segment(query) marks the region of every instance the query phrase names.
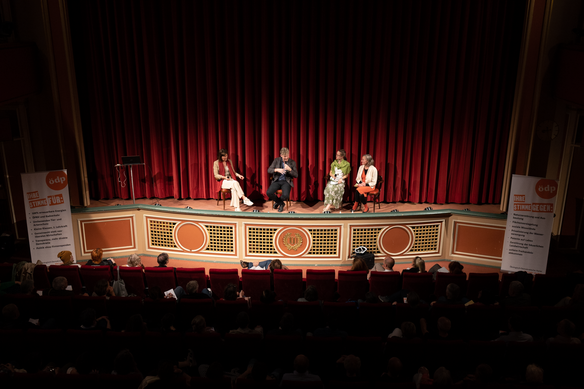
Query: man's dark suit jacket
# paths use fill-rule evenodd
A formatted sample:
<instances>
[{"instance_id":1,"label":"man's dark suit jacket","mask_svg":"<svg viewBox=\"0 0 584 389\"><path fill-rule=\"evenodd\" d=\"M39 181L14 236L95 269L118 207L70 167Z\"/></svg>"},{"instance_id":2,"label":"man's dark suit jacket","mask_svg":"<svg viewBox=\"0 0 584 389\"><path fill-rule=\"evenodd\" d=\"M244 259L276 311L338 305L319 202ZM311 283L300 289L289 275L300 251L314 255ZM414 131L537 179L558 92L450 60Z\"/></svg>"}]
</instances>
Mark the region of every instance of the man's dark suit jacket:
<instances>
[{"instance_id":1,"label":"man's dark suit jacket","mask_svg":"<svg viewBox=\"0 0 584 389\"><path fill-rule=\"evenodd\" d=\"M292 170L286 173L286 180L293 188L293 178L298 178L298 173L295 161L289 159L286 163ZM274 170L282 167L282 158L278 157L273 161L268 169L268 173L273 175L273 181L277 181L282 174L277 172Z\"/></svg>"}]
</instances>

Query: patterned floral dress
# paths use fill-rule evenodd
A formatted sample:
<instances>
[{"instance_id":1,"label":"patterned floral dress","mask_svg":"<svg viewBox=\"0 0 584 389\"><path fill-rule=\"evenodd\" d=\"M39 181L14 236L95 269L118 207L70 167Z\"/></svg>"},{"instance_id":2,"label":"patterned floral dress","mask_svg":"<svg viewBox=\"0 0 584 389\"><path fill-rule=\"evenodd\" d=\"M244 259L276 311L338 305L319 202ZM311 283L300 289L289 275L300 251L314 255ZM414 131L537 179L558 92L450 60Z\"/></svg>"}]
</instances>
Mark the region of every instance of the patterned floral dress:
<instances>
[{"instance_id":1,"label":"patterned floral dress","mask_svg":"<svg viewBox=\"0 0 584 389\"><path fill-rule=\"evenodd\" d=\"M324 202L325 206L330 204L333 208L340 208L342 204L342 200L345 189L345 181L341 181L342 177L349 174L351 170L350 164L345 160L341 161L340 163L335 159L331 165L331 173L335 175L335 179L331 178L328 182L324 191L325 198Z\"/></svg>"}]
</instances>

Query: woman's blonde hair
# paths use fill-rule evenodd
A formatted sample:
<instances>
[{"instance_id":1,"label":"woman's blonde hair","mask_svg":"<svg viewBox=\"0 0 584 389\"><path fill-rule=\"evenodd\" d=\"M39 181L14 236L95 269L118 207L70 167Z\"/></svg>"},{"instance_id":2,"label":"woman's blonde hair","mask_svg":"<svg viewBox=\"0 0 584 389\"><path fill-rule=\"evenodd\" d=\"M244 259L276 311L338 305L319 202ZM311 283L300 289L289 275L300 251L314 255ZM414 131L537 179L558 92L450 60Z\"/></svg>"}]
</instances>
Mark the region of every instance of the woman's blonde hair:
<instances>
[{"instance_id":1,"label":"woman's blonde hair","mask_svg":"<svg viewBox=\"0 0 584 389\"><path fill-rule=\"evenodd\" d=\"M130 267L139 267L141 264L141 257L136 254L131 254L128 259L127 261L127 265Z\"/></svg>"}]
</instances>

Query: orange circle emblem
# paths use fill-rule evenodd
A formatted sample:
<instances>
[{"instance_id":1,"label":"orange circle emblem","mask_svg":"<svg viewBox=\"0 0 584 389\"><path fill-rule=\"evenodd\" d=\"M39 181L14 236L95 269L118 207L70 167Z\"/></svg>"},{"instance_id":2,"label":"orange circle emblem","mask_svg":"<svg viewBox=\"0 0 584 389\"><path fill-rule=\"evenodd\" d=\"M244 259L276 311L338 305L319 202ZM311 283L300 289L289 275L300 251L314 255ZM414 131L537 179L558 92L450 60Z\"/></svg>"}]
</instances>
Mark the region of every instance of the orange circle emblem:
<instances>
[{"instance_id":1,"label":"orange circle emblem","mask_svg":"<svg viewBox=\"0 0 584 389\"><path fill-rule=\"evenodd\" d=\"M46 179L46 183L49 188L56 191L59 191L63 189L67 186L68 182L67 174L63 171L52 171L47 174Z\"/></svg>"},{"instance_id":2,"label":"orange circle emblem","mask_svg":"<svg viewBox=\"0 0 584 389\"><path fill-rule=\"evenodd\" d=\"M193 252L201 251L207 245L207 232L200 225L190 222L186 222L176 226L175 228L174 239L177 245L182 249L186 251Z\"/></svg>"},{"instance_id":3,"label":"orange circle emblem","mask_svg":"<svg viewBox=\"0 0 584 389\"><path fill-rule=\"evenodd\" d=\"M311 246L311 236L305 229L296 227L290 227L282 229L276 233L274 239L275 239L274 246L280 255L290 257L297 257L303 255L308 252Z\"/></svg>"},{"instance_id":4,"label":"orange circle emblem","mask_svg":"<svg viewBox=\"0 0 584 389\"><path fill-rule=\"evenodd\" d=\"M403 254L411 248L414 242L414 234L410 227L404 226L392 226L386 228L379 234L378 241L378 246L385 254L392 255L398 255Z\"/></svg>"},{"instance_id":5,"label":"orange circle emblem","mask_svg":"<svg viewBox=\"0 0 584 389\"><path fill-rule=\"evenodd\" d=\"M547 199L551 199L556 196L557 193L558 185L556 181L549 179L542 179L537 182L535 187L536 193L540 198Z\"/></svg>"}]
</instances>

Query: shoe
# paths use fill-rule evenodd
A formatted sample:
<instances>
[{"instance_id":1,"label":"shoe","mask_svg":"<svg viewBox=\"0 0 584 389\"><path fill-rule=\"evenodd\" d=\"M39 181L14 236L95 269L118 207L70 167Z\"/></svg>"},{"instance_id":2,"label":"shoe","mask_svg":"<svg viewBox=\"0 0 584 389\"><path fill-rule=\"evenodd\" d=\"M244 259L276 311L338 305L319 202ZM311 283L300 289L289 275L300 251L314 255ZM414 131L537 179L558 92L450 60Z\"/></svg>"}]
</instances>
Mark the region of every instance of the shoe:
<instances>
[{"instance_id":1,"label":"shoe","mask_svg":"<svg viewBox=\"0 0 584 389\"><path fill-rule=\"evenodd\" d=\"M252 206L255 204L248 198L244 198L243 202L245 202L243 203L248 206Z\"/></svg>"},{"instance_id":2,"label":"shoe","mask_svg":"<svg viewBox=\"0 0 584 389\"><path fill-rule=\"evenodd\" d=\"M365 204L363 209L363 213L368 213L369 211L368 205L366 204Z\"/></svg>"},{"instance_id":3,"label":"shoe","mask_svg":"<svg viewBox=\"0 0 584 389\"><path fill-rule=\"evenodd\" d=\"M278 212L283 212L285 205L283 202L282 204L280 204L278 208Z\"/></svg>"},{"instance_id":4,"label":"shoe","mask_svg":"<svg viewBox=\"0 0 584 389\"><path fill-rule=\"evenodd\" d=\"M359 205L359 202L355 201L353 206L352 209L354 211L356 211Z\"/></svg>"},{"instance_id":5,"label":"shoe","mask_svg":"<svg viewBox=\"0 0 584 389\"><path fill-rule=\"evenodd\" d=\"M240 260L240 265L241 265L243 269L248 269L249 267L249 263L242 260Z\"/></svg>"},{"instance_id":6,"label":"shoe","mask_svg":"<svg viewBox=\"0 0 584 389\"><path fill-rule=\"evenodd\" d=\"M279 205L279 203L277 202L273 202L273 209L278 209Z\"/></svg>"},{"instance_id":7,"label":"shoe","mask_svg":"<svg viewBox=\"0 0 584 389\"><path fill-rule=\"evenodd\" d=\"M330 205L328 205L324 208L323 213L325 213L330 210L331 206L330 208Z\"/></svg>"},{"instance_id":8,"label":"shoe","mask_svg":"<svg viewBox=\"0 0 584 389\"><path fill-rule=\"evenodd\" d=\"M242 212L241 207L240 209L239 207L234 210L237 212Z\"/></svg>"}]
</instances>

